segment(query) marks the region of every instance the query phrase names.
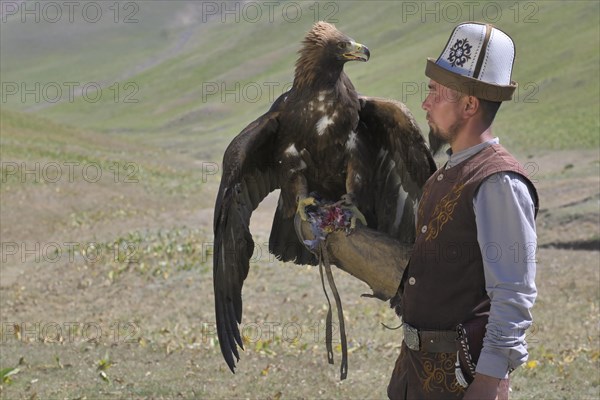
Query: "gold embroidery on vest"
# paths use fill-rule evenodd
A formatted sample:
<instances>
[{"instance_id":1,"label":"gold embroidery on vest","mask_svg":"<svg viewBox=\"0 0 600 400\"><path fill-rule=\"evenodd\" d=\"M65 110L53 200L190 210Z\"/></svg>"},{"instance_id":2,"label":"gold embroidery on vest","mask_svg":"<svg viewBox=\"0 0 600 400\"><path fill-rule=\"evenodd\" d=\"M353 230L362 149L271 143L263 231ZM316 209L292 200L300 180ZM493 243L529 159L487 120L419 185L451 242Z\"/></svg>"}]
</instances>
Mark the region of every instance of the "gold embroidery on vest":
<instances>
[{"instance_id":1,"label":"gold embroidery on vest","mask_svg":"<svg viewBox=\"0 0 600 400\"><path fill-rule=\"evenodd\" d=\"M427 393L435 392L458 393L465 391L458 383L455 376L455 367L456 355L453 353L419 353L416 357L421 364L421 368L416 368L419 373L419 377L422 384L423 391Z\"/></svg>"},{"instance_id":2,"label":"gold embroidery on vest","mask_svg":"<svg viewBox=\"0 0 600 400\"><path fill-rule=\"evenodd\" d=\"M465 185L460 183L455 185L451 191L443 197L435 207L432 217L428 225L426 240L431 240L436 239L445 224L451 219L463 189Z\"/></svg>"}]
</instances>

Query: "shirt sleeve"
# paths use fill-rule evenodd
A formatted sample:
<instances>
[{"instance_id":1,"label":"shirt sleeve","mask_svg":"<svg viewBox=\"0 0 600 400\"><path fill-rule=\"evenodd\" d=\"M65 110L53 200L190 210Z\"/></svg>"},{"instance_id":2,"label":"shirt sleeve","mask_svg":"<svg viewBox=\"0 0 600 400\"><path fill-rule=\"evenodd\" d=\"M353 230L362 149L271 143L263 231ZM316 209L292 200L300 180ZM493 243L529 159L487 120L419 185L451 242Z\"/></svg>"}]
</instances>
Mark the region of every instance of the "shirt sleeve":
<instances>
[{"instance_id":1,"label":"shirt sleeve","mask_svg":"<svg viewBox=\"0 0 600 400\"><path fill-rule=\"evenodd\" d=\"M537 239L535 225L535 211L531 193L525 180L521 175L510 172L500 172L489 177L481 184L474 198L473 203L476 218L478 242L482 253L487 294L491 300L491 308L482 350L475 372L498 378L506 378L510 369L514 369L526 361L528 356L525 333L532 323L531 309L534 303L537 293L535 282Z\"/></svg>"}]
</instances>

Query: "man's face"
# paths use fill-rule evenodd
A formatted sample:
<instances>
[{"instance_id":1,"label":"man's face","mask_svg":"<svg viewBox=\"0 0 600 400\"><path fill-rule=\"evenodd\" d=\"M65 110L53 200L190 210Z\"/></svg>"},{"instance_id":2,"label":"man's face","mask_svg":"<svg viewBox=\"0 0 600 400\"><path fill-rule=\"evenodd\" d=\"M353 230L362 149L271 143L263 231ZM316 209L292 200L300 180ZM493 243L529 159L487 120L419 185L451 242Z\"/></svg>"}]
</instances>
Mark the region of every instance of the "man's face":
<instances>
[{"instance_id":1,"label":"man's face","mask_svg":"<svg viewBox=\"0 0 600 400\"><path fill-rule=\"evenodd\" d=\"M454 140L463 124L463 120L460 112L463 96L458 92L442 85L431 79L428 85L429 91L428 95L422 104L422 108L427 112L427 120L433 134L451 144Z\"/></svg>"}]
</instances>

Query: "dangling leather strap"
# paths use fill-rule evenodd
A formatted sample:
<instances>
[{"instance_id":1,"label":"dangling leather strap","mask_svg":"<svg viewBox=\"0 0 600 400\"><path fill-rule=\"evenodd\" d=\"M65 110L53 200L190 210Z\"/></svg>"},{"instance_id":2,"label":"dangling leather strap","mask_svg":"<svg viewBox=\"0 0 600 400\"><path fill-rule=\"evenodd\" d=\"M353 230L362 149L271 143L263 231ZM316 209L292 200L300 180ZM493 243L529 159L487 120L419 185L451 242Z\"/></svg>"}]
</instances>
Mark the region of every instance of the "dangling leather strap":
<instances>
[{"instance_id":1,"label":"dangling leather strap","mask_svg":"<svg viewBox=\"0 0 600 400\"><path fill-rule=\"evenodd\" d=\"M327 355L329 364L334 364L333 358L332 341L332 315L331 304L325 285L323 270L323 250L321 247L319 250L319 268L323 290L328 303L328 310L326 318L326 341Z\"/></svg>"},{"instance_id":2,"label":"dangling leather strap","mask_svg":"<svg viewBox=\"0 0 600 400\"><path fill-rule=\"evenodd\" d=\"M342 352L342 358L340 370L341 377L339 378L342 380L346 379L348 368L348 357L346 335L342 304L333 276L326 247L324 243L320 243L319 248L319 266L321 279L323 288L328 304L328 311L326 319L326 345L328 356L328 362L333 365L332 332L332 316L331 303L325 287L323 272L323 268L325 270L330 288L332 290L336 304L338 314Z\"/></svg>"}]
</instances>

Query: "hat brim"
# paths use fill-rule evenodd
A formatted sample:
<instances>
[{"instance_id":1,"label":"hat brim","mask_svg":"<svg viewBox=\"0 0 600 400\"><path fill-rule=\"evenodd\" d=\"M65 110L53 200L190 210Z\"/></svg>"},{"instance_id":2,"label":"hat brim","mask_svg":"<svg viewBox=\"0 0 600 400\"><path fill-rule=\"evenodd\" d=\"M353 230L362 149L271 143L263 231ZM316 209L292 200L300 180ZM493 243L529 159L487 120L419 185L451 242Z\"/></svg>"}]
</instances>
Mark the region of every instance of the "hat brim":
<instances>
[{"instance_id":1,"label":"hat brim","mask_svg":"<svg viewBox=\"0 0 600 400\"><path fill-rule=\"evenodd\" d=\"M498 102L511 100L512 96L518 85L516 82L512 81L510 85L498 85L485 82L472 78L464 76L448 70L436 64L436 60L432 58L428 58L425 73L426 76L442 85L450 88L462 93L491 101Z\"/></svg>"}]
</instances>

